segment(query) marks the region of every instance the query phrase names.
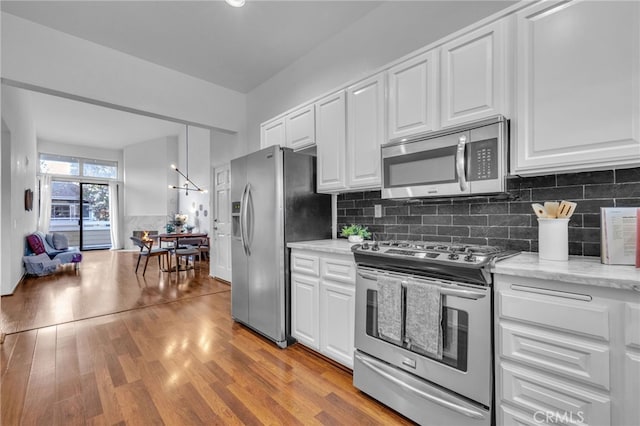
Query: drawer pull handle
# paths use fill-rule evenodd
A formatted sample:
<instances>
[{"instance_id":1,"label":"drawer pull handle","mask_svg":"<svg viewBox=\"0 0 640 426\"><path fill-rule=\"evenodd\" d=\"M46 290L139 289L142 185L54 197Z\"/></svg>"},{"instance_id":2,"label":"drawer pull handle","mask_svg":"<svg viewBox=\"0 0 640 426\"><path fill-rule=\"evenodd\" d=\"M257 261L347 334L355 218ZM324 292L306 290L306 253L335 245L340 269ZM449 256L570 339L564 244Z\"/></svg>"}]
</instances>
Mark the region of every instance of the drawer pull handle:
<instances>
[{"instance_id":1,"label":"drawer pull handle","mask_svg":"<svg viewBox=\"0 0 640 426\"><path fill-rule=\"evenodd\" d=\"M584 301L588 302L592 301L592 297L590 295L586 295L577 293L564 292L555 290L544 289L526 286L512 284L510 287L512 290L517 291L539 294L568 299Z\"/></svg>"}]
</instances>

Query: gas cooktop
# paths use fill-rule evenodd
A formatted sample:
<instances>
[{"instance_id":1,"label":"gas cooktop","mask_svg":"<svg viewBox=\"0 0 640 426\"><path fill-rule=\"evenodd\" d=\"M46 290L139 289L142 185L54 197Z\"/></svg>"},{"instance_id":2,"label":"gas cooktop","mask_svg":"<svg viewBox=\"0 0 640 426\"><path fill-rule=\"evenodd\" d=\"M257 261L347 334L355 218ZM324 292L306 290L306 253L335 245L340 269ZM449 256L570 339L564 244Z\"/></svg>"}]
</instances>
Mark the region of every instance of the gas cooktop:
<instances>
[{"instance_id":1,"label":"gas cooktop","mask_svg":"<svg viewBox=\"0 0 640 426\"><path fill-rule=\"evenodd\" d=\"M495 246L488 246L465 244L452 244L437 242L413 241L380 241L378 242L367 242L351 247L354 254L370 255L378 257L388 257L402 259L421 260L427 263L433 261L477 267L481 267L493 261L518 254L519 252L505 249Z\"/></svg>"}]
</instances>

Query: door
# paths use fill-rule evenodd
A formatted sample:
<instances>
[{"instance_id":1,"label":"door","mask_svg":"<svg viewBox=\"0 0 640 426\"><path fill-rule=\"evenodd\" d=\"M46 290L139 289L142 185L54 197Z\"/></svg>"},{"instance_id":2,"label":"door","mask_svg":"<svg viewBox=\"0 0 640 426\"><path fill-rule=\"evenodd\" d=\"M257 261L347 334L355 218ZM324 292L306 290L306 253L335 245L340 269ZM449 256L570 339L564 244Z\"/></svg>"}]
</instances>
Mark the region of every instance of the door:
<instances>
[{"instance_id":1,"label":"door","mask_svg":"<svg viewBox=\"0 0 640 426\"><path fill-rule=\"evenodd\" d=\"M568 2L542 2L516 13L517 36L516 111L513 174L543 174L566 173L570 171L602 169L623 165L639 164L640 158L640 90L640 1L599 2L595 1L572 1Z\"/></svg>"},{"instance_id":2,"label":"door","mask_svg":"<svg viewBox=\"0 0 640 426\"><path fill-rule=\"evenodd\" d=\"M247 155L247 164L246 219L246 234L249 268L249 324L255 329L278 342L285 340L284 279L284 256L283 219L282 169L283 167L282 152L278 147L272 147Z\"/></svg>"},{"instance_id":3,"label":"door","mask_svg":"<svg viewBox=\"0 0 640 426\"><path fill-rule=\"evenodd\" d=\"M435 129L436 123L437 100L436 93L436 65L437 57L432 50L424 54L393 67L388 71L389 85L389 111L388 118L389 122L388 133L389 140L394 140L433 130Z\"/></svg>"},{"instance_id":4,"label":"door","mask_svg":"<svg viewBox=\"0 0 640 426\"><path fill-rule=\"evenodd\" d=\"M295 150L311 146L315 144L315 109L313 103L299 110L289 114L286 118L286 146Z\"/></svg>"},{"instance_id":5,"label":"door","mask_svg":"<svg viewBox=\"0 0 640 426\"><path fill-rule=\"evenodd\" d=\"M355 346L359 350L424 379L443 386L468 398L488 406L491 402L491 361L492 351L491 332L491 288L467 284L459 284L451 281L420 277L363 267L358 267L356 286L355 317ZM442 355L441 360L413 345L403 338L400 344L387 339L378 333L378 278L379 274L402 281L402 286L411 281L420 285L438 286L442 299ZM405 301L403 309L408 307ZM469 382L476 385L470 387Z\"/></svg>"},{"instance_id":6,"label":"door","mask_svg":"<svg viewBox=\"0 0 640 426\"><path fill-rule=\"evenodd\" d=\"M315 349L320 349L319 336L319 318L318 313L319 299L319 279L315 277L310 277L297 274L292 274L291 279L292 294L291 305L291 328L292 336L296 338L300 343Z\"/></svg>"},{"instance_id":7,"label":"door","mask_svg":"<svg viewBox=\"0 0 640 426\"><path fill-rule=\"evenodd\" d=\"M505 91L505 69L504 50L505 40L503 34L504 21L500 21L442 45L442 72L441 85L442 107L441 127L445 127L492 116L503 112L503 98Z\"/></svg>"},{"instance_id":8,"label":"door","mask_svg":"<svg viewBox=\"0 0 640 426\"><path fill-rule=\"evenodd\" d=\"M345 148L346 136L345 93L342 91L324 98L316 103L317 118L316 125L317 165L317 192L333 192L346 188L345 166L346 146Z\"/></svg>"},{"instance_id":9,"label":"door","mask_svg":"<svg viewBox=\"0 0 640 426\"><path fill-rule=\"evenodd\" d=\"M238 321L245 323L249 323L249 263L245 248L245 244L244 231L242 227L242 223L245 217L245 199L247 184L247 157L242 157L231 161L230 165L231 183L230 181L231 193L231 218L232 222L231 253L232 268L231 273L232 278L231 283L231 293L232 317Z\"/></svg>"},{"instance_id":10,"label":"door","mask_svg":"<svg viewBox=\"0 0 640 426\"><path fill-rule=\"evenodd\" d=\"M228 164L214 169L214 185L215 196L213 236L214 236L214 249L211 275L226 281L231 281L231 216L230 193L230 165Z\"/></svg>"},{"instance_id":11,"label":"door","mask_svg":"<svg viewBox=\"0 0 640 426\"><path fill-rule=\"evenodd\" d=\"M286 142L285 135L286 137L285 126L285 118L280 118L261 125L261 148L265 148L269 146L276 145L285 146Z\"/></svg>"},{"instance_id":12,"label":"door","mask_svg":"<svg viewBox=\"0 0 640 426\"><path fill-rule=\"evenodd\" d=\"M351 87L347 91L347 128L348 132L347 145L347 156L348 162L347 166L348 184L349 188L379 187L381 182L380 153L380 146L384 141L384 74L379 74Z\"/></svg>"},{"instance_id":13,"label":"door","mask_svg":"<svg viewBox=\"0 0 640 426\"><path fill-rule=\"evenodd\" d=\"M70 246L78 247L82 250L111 249L109 206L109 190L107 184L84 183L73 181L53 180L52 184L51 203L51 217L49 232L63 233L67 238Z\"/></svg>"},{"instance_id":14,"label":"door","mask_svg":"<svg viewBox=\"0 0 640 426\"><path fill-rule=\"evenodd\" d=\"M355 288L349 285L334 283L323 281L320 286L320 318L321 324L320 331L320 349L324 354L352 368L353 364L354 336L355 301Z\"/></svg>"},{"instance_id":15,"label":"door","mask_svg":"<svg viewBox=\"0 0 640 426\"><path fill-rule=\"evenodd\" d=\"M80 226L80 249L84 250L111 249L109 205L109 189L108 184L81 183L80 188L82 203Z\"/></svg>"}]
</instances>

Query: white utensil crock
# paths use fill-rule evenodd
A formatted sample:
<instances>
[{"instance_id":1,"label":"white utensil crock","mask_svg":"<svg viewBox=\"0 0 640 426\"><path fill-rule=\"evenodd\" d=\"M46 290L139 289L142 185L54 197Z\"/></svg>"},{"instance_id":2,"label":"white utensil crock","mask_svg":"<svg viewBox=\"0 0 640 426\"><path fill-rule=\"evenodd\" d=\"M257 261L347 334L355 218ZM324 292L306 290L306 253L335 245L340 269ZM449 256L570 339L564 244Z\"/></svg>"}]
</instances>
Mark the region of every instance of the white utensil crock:
<instances>
[{"instance_id":1,"label":"white utensil crock","mask_svg":"<svg viewBox=\"0 0 640 426\"><path fill-rule=\"evenodd\" d=\"M558 261L568 261L568 228L569 218L538 218L539 230L539 259Z\"/></svg>"}]
</instances>

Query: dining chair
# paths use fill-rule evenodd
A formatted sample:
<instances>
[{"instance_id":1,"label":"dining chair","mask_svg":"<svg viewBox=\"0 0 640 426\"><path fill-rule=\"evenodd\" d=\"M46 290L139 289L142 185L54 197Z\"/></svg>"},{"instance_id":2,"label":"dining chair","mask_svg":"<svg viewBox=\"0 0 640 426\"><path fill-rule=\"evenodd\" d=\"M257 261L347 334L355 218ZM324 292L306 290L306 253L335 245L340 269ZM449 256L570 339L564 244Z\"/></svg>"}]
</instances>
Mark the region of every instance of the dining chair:
<instances>
[{"instance_id":1,"label":"dining chair","mask_svg":"<svg viewBox=\"0 0 640 426\"><path fill-rule=\"evenodd\" d=\"M194 255L198 256L198 261L201 262L204 255L208 254L209 250L208 237L187 237L179 240L178 250L179 250L183 253L187 253L183 250L192 250L188 253L193 253L192 249L197 249L198 252ZM183 254L183 256L190 256L193 254Z\"/></svg>"},{"instance_id":2,"label":"dining chair","mask_svg":"<svg viewBox=\"0 0 640 426\"><path fill-rule=\"evenodd\" d=\"M168 267L168 270L171 270L171 263L170 250L166 248L153 248L153 240L143 240L137 237L130 237L130 238L136 246L140 248L135 271L137 274L140 262L142 257L146 257L146 259L143 271L143 276L145 275L148 263L150 257L158 257L158 264L161 268L160 257L164 255L166 259Z\"/></svg>"}]
</instances>

